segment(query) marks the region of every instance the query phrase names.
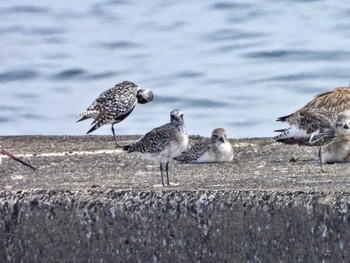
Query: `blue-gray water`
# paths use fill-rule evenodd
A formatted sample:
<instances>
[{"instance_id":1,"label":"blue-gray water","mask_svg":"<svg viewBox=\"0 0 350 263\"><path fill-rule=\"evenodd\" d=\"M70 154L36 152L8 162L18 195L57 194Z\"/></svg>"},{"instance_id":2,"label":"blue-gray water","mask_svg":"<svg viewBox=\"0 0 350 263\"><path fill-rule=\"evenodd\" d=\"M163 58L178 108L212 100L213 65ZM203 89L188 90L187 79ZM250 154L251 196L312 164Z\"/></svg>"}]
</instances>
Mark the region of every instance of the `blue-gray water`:
<instances>
[{"instance_id":1,"label":"blue-gray water","mask_svg":"<svg viewBox=\"0 0 350 263\"><path fill-rule=\"evenodd\" d=\"M189 133L209 136L213 128L226 127L229 137L251 137L274 136L273 130L285 126L274 121L277 117L290 113L303 105L316 94L324 90L343 85L348 86L350 79L350 5L345 1L213 1L163 0L141 1L124 0L118 1L87 0L83 1L33 1L14 0L0 2L0 90L0 135L42 134L47 135L83 135L90 127L90 121L75 123L77 114L89 106L100 93L124 80L133 81L143 88L152 88L156 98L151 104L137 105L133 113L123 122L115 126L117 134L141 134L168 121L170 110L180 107L185 113L185 121ZM111 134L110 125L98 129L94 134Z\"/></svg>"}]
</instances>

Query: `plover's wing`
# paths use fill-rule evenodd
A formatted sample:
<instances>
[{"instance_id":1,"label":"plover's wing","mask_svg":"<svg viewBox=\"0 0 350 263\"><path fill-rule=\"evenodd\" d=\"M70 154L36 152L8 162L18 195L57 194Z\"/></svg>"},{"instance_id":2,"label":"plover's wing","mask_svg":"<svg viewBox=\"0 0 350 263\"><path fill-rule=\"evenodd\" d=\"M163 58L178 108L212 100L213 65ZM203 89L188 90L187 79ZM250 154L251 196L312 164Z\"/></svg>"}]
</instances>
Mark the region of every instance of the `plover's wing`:
<instances>
[{"instance_id":1,"label":"plover's wing","mask_svg":"<svg viewBox=\"0 0 350 263\"><path fill-rule=\"evenodd\" d=\"M278 118L277 121L292 123L294 119L299 117L300 113L305 112L317 112L321 113L325 116L325 113L330 114L331 118L335 120L337 114L344 111L350 109L350 87L339 87L332 90L326 91L316 95L313 100L309 102L304 106L290 115L283 116Z\"/></svg>"},{"instance_id":2,"label":"plover's wing","mask_svg":"<svg viewBox=\"0 0 350 263\"><path fill-rule=\"evenodd\" d=\"M332 113L336 115L339 113L347 110L350 109L350 87L339 87L332 90L326 91L316 95L314 99L308 103L302 108L306 109L315 110L323 112L328 112Z\"/></svg>"},{"instance_id":3,"label":"plover's wing","mask_svg":"<svg viewBox=\"0 0 350 263\"><path fill-rule=\"evenodd\" d=\"M106 113L110 119L117 119L121 116L125 116L127 113L132 111L135 106L137 102L137 92L138 88L136 84L128 81L123 82L116 85L116 86L101 93L97 99L88 107L86 111L83 112L78 116L82 117L79 121L89 118L94 118L96 123L98 122L97 118L104 118L102 112Z\"/></svg>"},{"instance_id":4,"label":"plover's wing","mask_svg":"<svg viewBox=\"0 0 350 263\"><path fill-rule=\"evenodd\" d=\"M332 139L332 125L339 113L350 109L350 87L339 87L322 93L315 96L315 98L300 109L289 115L280 117L276 120L279 121L286 122L291 126L288 128L275 131L280 132L282 133L275 137L278 141L286 143L296 143L310 145L321 145L328 142Z\"/></svg>"},{"instance_id":5,"label":"plover's wing","mask_svg":"<svg viewBox=\"0 0 350 263\"><path fill-rule=\"evenodd\" d=\"M144 135L140 140L135 143L123 147L123 149L127 151L127 152L131 152L152 153L158 153L162 151L166 146L170 144L171 140L171 131L172 127L170 123L168 123L156 128L155 128L149 132Z\"/></svg>"},{"instance_id":6,"label":"plover's wing","mask_svg":"<svg viewBox=\"0 0 350 263\"><path fill-rule=\"evenodd\" d=\"M209 139L202 139L194 144L191 148L185 151L180 155L174 158L174 160L178 160L177 161L189 163L197 160L206 152L212 147L211 140Z\"/></svg>"},{"instance_id":7,"label":"plover's wing","mask_svg":"<svg viewBox=\"0 0 350 263\"><path fill-rule=\"evenodd\" d=\"M127 90L123 90L119 88L113 88L103 93L87 111L90 112L98 112L98 113L93 122L94 126L87 132L89 133L97 129L103 125L117 123L123 120L132 112L135 107L137 100L135 93L131 91Z\"/></svg>"},{"instance_id":8,"label":"plover's wing","mask_svg":"<svg viewBox=\"0 0 350 263\"><path fill-rule=\"evenodd\" d=\"M275 130L275 132L280 132L280 134L274 137L277 141L289 144L316 145L322 145L328 142L333 139L334 135L332 124L332 120L330 120L327 112L323 113L319 111L299 111L298 114L293 114L293 116L290 116L288 121L290 125L287 129Z\"/></svg>"},{"instance_id":9,"label":"plover's wing","mask_svg":"<svg viewBox=\"0 0 350 263\"><path fill-rule=\"evenodd\" d=\"M118 123L125 119L126 117L130 115L133 110L135 106L123 114L120 112L114 112L113 109L106 109L100 112L92 123L94 126L86 133L88 134L106 124L111 124Z\"/></svg>"}]
</instances>

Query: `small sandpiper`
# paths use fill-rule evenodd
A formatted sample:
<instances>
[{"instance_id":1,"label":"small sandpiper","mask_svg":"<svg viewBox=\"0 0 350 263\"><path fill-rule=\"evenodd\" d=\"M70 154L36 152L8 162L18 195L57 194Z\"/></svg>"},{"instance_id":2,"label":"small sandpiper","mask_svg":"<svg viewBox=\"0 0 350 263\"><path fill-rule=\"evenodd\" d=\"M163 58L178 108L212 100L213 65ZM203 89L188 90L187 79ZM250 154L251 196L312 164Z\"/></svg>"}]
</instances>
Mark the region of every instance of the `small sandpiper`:
<instances>
[{"instance_id":1,"label":"small sandpiper","mask_svg":"<svg viewBox=\"0 0 350 263\"><path fill-rule=\"evenodd\" d=\"M350 87L340 87L318 94L315 98L300 109L289 115L277 118L277 121L286 122L291 126L285 129L277 130L274 132L282 132L274 138L278 141L289 144L316 145L323 145L331 141L334 137L334 133L333 124L337 118L338 114L339 114L350 109Z\"/></svg>"},{"instance_id":2,"label":"small sandpiper","mask_svg":"<svg viewBox=\"0 0 350 263\"><path fill-rule=\"evenodd\" d=\"M35 170L37 168L35 168L29 164L27 163L15 156L11 153L3 149L1 149L1 144L0 147L0 153L9 157L17 161L26 166L31 168L31 169ZM2 159L0 154L0 166L2 163Z\"/></svg>"},{"instance_id":3,"label":"small sandpiper","mask_svg":"<svg viewBox=\"0 0 350 263\"><path fill-rule=\"evenodd\" d=\"M319 152L319 159L322 173L324 171L322 168L322 164L331 163L337 163L350 162L350 116L348 112L343 114L339 114L337 119L334 124L335 138L329 143L325 145L320 147Z\"/></svg>"},{"instance_id":4,"label":"small sandpiper","mask_svg":"<svg viewBox=\"0 0 350 263\"><path fill-rule=\"evenodd\" d=\"M190 149L185 151L180 155L174 158L176 160L181 162L190 163L195 163L218 162L228 162L232 161L233 157L233 150L231 145L227 138L225 129L221 128L217 128L213 130L212 135L210 139L209 138L203 139L195 143Z\"/></svg>"},{"instance_id":5,"label":"small sandpiper","mask_svg":"<svg viewBox=\"0 0 350 263\"><path fill-rule=\"evenodd\" d=\"M140 153L142 157L147 159L159 161L160 165L161 181L164 187L163 170L163 164L165 163L166 174L167 178L167 185L169 185L169 180L168 171L169 161L175 157L181 154L187 147L189 141L183 118L183 112L178 109L174 109L170 114L170 122L152 130L144 135L140 140L133 144L123 147L123 149L129 153L132 152L136 152Z\"/></svg>"},{"instance_id":6,"label":"small sandpiper","mask_svg":"<svg viewBox=\"0 0 350 263\"><path fill-rule=\"evenodd\" d=\"M117 145L119 147L115 134L114 128L114 124L118 123L125 119L133 110L137 103L145 104L153 100L154 96L151 90L149 89L144 90L139 88L134 82L125 81L120 83L100 94L100 95L91 105L87 110L77 115L82 118L77 121L78 122L91 118L95 119L92 123L93 127L86 133L88 134L99 128L103 125L108 124L112 124L112 132Z\"/></svg>"}]
</instances>

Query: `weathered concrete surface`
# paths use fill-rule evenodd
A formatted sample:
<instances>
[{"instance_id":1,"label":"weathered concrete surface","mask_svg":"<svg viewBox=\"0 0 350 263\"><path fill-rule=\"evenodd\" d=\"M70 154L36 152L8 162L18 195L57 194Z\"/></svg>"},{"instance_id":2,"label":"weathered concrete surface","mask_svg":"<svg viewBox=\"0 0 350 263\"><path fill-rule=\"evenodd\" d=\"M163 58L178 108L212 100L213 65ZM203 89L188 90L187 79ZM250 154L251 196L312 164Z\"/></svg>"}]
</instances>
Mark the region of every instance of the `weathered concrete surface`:
<instances>
[{"instance_id":1,"label":"weathered concrete surface","mask_svg":"<svg viewBox=\"0 0 350 263\"><path fill-rule=\"evenodd\" d=\"M180 184L164 188L158 186L160 180L158 164L148 161L144 161L135 155L108 151L115 149L111 137L90 136L76 137L55 137L33 136L29 137L1 137L5 149L17 154L36 154L22 158L39 168L34 172L9 159L4 159L0 172L0 262L195 262L350 262L349 164L338 164L324 166L330 173L320 174L317 159L317 148L279 145L270 139L233 140L235 157L232 163L192 165L170 163L171 181ZM92 153L103 149L107 153ZM80 151L90 151L84 155ZM60 157L53 153L63 153Z\"/></svg>"}]
</instances>

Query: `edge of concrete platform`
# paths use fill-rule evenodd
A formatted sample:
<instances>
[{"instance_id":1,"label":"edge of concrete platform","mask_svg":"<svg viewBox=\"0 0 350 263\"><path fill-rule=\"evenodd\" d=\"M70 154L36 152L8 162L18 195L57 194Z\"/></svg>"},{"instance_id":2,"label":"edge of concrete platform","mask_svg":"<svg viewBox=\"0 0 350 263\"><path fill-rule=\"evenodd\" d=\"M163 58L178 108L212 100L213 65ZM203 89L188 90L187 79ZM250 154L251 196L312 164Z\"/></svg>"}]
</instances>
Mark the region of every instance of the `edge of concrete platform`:
<instances>
[{"instance_id":1,"label":"edge of concrete platform","mask_svg":"<svg viewBox=\"0 0 350 263\"><path fill-rule=\"evenodd\" d=\"M35 189L14 192L0 191L0 241L0 261L25 262L39 261L110 262L120 261L127 262L269 262L349 262L350 235L348 235L350 198L350 192L312 192L224 191L199 190L195 191L111 191L50 191Z\"/></svg>"}]
</instances>

